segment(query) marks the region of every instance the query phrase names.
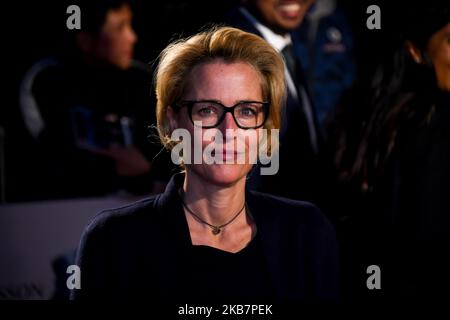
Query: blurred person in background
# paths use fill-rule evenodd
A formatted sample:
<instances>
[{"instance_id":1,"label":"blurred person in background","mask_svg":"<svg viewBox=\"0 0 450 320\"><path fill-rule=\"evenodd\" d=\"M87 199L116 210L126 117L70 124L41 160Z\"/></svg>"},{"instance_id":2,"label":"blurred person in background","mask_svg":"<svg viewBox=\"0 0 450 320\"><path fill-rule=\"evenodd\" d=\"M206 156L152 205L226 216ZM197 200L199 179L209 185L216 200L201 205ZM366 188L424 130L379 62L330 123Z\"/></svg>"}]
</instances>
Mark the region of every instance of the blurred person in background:
<instances>
[{"instance_id":1,"label":"blurred person in background","mask_svg":"<svg viewBox=\"0 0 450 320\"><path fill-rule=\"evenodd\" d=\"M396 49L374 76L371 94L366 101L369 107L367 116L353 135L347 133L336 154L336 160L339 170L341 204L340 210L350 217L347 230L351 232L349 243L354 285L354 298L371 297L394 300L405 299L441 300L448 301L450 281L449 271L450 265L450 109L450 7L448 3L431 1L418 5L399 5L400 10L409 7L407 16L397 23L399 34ZM369 292L360 277L368 278L364 270L373 263L381 268L381 290ZM350 147L349 139L360 137L355 149ZM398 17L404 16L404 11L398 11Z\"/></svg>"},{"instance_id":2,"label":"blurred person in background","mask_svg":"<svg viewBox=\"0 0 450 320\"><path fill-rule=\"evenodd\" d=\"M160 173L164 170L155 170L152 161L160 147L149 142L149 126L154 123L154 103L150 98L151 72L148 66L132 59L137 36L132 26L132 9L127 0L93 0L77 2L81 10L81 29L72 31L72 40L64 57L39 61L26 74L21 87L21 108L27 128L37 143L39 153L32 163L39 173L32 184L37 198L53 198L99 196L124 191L136 195L160 190L165 178Z\"/></svg>"},{"instance_id":3,"label":"blurred person in background","mask_svg":"<svg viewBox=\"0 0 450 320\"><path fill-rule=\"evenodd\" d=\"M292 34L300 25L304 19L306 13L315 0L245 0L227 14L225 22L240 29L257 34L262 37L284 56L286 67L285 76L288 89L288 97L282 113L282 125L280 135L280 169L277 175L271 176L250 176L249 185L256 190L277 194L295 199L307 200L317 203L320 197L318 192L323 188L321 176L323 171L320 153L322 139L316 116L316 111L310 97L299 56L295 49L296 39ZM292 181L288 185L286 181Z\"/></svg>"},{"instance_id":4,"label":"blurred person in background","mask_svg":"<svg viewBox=\"0 0 450 320\"><path fill-rule=\"evenodd\" d=\"M305 77L316 112L322 135L327 138L327 126L333 118L341 99L352 87L356 71L353 49L353 33L345 13L338 0L316 0L307 13L304 20L297 29L293 31L294 42L303 68L305 72Z\"/></svg>"}]
</instances>

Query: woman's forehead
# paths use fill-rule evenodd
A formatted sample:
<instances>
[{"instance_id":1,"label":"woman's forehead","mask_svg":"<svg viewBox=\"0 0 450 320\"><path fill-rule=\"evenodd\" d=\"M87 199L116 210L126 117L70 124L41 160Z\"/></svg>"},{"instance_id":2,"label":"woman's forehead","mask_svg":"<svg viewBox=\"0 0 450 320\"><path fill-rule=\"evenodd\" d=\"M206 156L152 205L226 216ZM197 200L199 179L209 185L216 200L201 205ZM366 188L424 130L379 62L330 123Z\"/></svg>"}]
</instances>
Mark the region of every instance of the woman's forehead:
<instances>
[{"instance_id":1,"label":"woman's forehead","mask_svg":"<svg viewBox=\"0 0 450 320\"><path fill-rule=\"evenodd\" d=\"M212 62L203 63L194 67L190 73L185 92L185 94L190 96L189 99L208 99L231 102L244 100L261 99L262 92L261 83L259 80L260 75L253 66L244 62L235 62L229 63L222 61L210 61Z\"/></svg>"}]
</instances>

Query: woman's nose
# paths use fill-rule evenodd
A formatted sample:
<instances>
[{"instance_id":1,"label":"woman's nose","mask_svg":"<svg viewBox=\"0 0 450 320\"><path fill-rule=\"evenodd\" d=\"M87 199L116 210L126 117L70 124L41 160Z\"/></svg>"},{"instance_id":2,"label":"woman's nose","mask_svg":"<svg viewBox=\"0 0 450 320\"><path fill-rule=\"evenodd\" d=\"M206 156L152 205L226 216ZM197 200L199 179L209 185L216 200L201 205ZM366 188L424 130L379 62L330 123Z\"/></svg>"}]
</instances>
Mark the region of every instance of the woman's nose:
<instances>
[{"instance_id":1,"label":"woman's nose","mask_svg":"<svg viewBox=\"0 0 450 320\"><path fill-rule=\"evenodd\" d=\"M225 130L228 129L236 129L237 127L236 123L232 114L228 112L229 113L226 113L225 117L222 123L221 124L221 129Z\"/></svg>"}]
</instances>

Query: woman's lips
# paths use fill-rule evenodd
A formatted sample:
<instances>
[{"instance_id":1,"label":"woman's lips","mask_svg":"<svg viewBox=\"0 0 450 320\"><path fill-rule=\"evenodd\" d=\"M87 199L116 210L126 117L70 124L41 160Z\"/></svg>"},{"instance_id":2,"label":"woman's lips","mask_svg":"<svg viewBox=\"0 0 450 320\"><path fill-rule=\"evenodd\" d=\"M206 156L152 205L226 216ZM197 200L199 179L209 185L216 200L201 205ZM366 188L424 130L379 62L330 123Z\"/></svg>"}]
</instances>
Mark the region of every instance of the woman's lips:
<instances>
[{"instance_id":1,"label":"woman's lips","mask_svg":"<svg viewBox=\"0 0 450 320\"><path fill-rule=\"evenodd\" d=\"M217 155L219 158L224 159L236 159L241 155L245 155L245 152L241 152L234 150L227 150L225 149L221 152L217 153L214 151L213 150L211 154L214 158Z\"/></svg>"},{"instance_id":2,"label":"woman's lips","mask_svg":"<svg viewBox=\"0 0 450 320\"><path fill-rule=\"evenodd\" d=\"M243 152L239 152L232 150L225 150L221 153L224 155L235 155L244 154Z\"/></svg>"}]
</instances>

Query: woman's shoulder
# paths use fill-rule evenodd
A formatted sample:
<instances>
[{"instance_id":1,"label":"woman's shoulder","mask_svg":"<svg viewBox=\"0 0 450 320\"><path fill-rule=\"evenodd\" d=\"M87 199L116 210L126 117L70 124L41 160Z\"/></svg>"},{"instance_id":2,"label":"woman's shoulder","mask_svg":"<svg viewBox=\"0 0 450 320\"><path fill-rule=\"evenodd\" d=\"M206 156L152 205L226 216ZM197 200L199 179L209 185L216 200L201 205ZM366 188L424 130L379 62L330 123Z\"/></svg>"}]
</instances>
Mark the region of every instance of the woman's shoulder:
<instances>
[{"instance_id":1,"label":"woman's shoulder","mask_svg":"<svg viewBox=\"0 0 450 320\"><path fill-rule=\"evenodd\" d=\"M318 207L312 203L306 201L302 201L256 191L249 191L248 195L252 198L252 202L258 211L262 211L267 216L276 216L282 220L289 223L293 222L301 224L331 227L331 223Z\"/></svg>"},{"instance_id":2,"label":"woman's shoulder","mask_svg":"<svg viewBox=\"0 0 450 320\"><path fill-rule=\"evenodd\" d=\"M299 208L314 209L318 209L315 205L309 202L288 198L281 196L262 192L253 190L249 190L248 193L251 197L268 204L290 208Z\"/></svg>"},{"instance_id":3,"label":"woman's shoulder","mask_svg":"<svg viewBox=\"0 0 450 320\"><path fill-rule=\"evenodd\" d=\"M85 229L85 233L94 233L112 231L112 232L121 230L124 231L128 229L131 231L136 229L136 226L142 226L143 224L147 224L157 217L158 213L158 202L161 195L157 194L123 206L104 210L97 213L88 224Z\"/></svg>"}]
</instances>

